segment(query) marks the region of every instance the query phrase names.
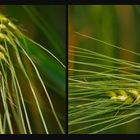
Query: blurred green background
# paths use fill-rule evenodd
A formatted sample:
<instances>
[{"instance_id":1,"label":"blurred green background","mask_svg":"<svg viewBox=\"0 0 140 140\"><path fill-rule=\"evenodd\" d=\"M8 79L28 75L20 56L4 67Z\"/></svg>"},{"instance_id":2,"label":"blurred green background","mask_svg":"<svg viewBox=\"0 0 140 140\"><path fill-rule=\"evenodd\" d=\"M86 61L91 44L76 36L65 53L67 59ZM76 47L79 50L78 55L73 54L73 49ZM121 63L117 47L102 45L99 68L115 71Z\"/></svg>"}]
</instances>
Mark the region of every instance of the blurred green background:
<instances>
[{"instance_id":1,"label":"blurred green background","mask_svg":"<svg viewBox=\"0 0 140 140\"><path fill-rule=\"evenodd\" d=\"M65 50L66 46L65 41L65 32L66 28L65 19L65 6L63 5L41 5L35 6L37 5L0 5L0 12L6 16L19 27L20 30L29 37L45 47L53 53L54 52L57 57L64 63L65 63ZM38 25L39 21L42 26L42 27ZM27 10L31 13L30 15L27 11ZM25 11L25 8L28 9L26 10ZM43 30L44 28L45 30L45 31ZM55 51L54 49L55 47Z\"/></svg>"},{"instance_id":2,"label":"blurred green background","mask_svg":"<svg viewBox=\"0 0 140 140\"><path fill-rule=\"evenodd\" d=\"M65 6L63 5L0 5L0 13L4 15L8 18L17 26L20 31L36 42L41 45L48 50L56 57L65 65L66 61L66 45L65 47L66 41L65 43L66 38L65 34L66 30L65 17ZM43 79L43 81L49 93L49 95L52 100L55 109L62 125L65 131L66 119L66 103L65 95L66 97L65 88L65 69L61 69L60 73L60 74L62 74L57 76L57 72L53 73L55 72L51 69L52 73L51 78L50 77L47 72L48 72L49 67L47 64L47 59L45 64L45 62L40 62L39 58L45 59L45 52L40 53L41 51L40 52L35 52L33 57L35 61L36 62L40 73ZM42 105L42 109L46 118L48 127L50 133L61 133L52 115L52 113L50 107L48 107L48 102L43 95L43 91L42 88L38 82L36 77L33 72L32 67L30 63L24 59L25 66L30 76L32 82L36 87L36 91L37 89L39 99ZM40 123L39 125L38 116L36 115L36 111L33 108L34 101L31 100L33 100L32 96L29 95L28 101L31 105L32 107L30 108L29 109L31 120L33 123L33 132L36 133L44 133L44 131ZM22 76L22 73L20 76L20 71L18 71L19 75L19 79L21 80L21 86L23 90L23 92L27 93L30 92L29 87L26 87L26 82ZM36 53L38 53L38 57L35 56ZM33 53L34 49L35 48L31 48ZM49 65L51 66L51 62Z\"/></svg>"},{"instance_id":3,"label":"blurred green background","mask_svg":"<svg viewBox=\"0 0 140 140\"><path fill-rule=\"evenodd\" d=\"M71 45L77 46L83 48L98 52L105 55L115 58L118 58L131 61L134 62L140 63L140 57L137 55L130 53L126 51L119 50L111 46L107 45L101 43L85 37L81 37L74 33L78 32L101 40L111 44L139 53L140 51L140 40L139 38L140 34L140 30L139 26L140 22L140 15L139 6L131 5L71 5L73 6L69 6L69 23L68 21L69 29L69 49L74 50ZM101 132L102 133L140 133L140 121L132 121L134 122L130 123L108 130ZM70 62L69 67L71 69L75 68L82 69L82 65L77 66L71 63ZM72 60L79 60L76 57L69 55L69 59ZM69 75L73 75L78 74L75 72L69 71ZM91 68L87 66L87 69L92 71L92 68ZM113 65L110 63L106 64L109 65ZM95 69L98 71L101 69ZM96 62L92 62L92 63L96 63L97 61ZM139 72L136 73L139 74ZM87 60L83 61L84 62Z\"/></svg>"}]
</instances>

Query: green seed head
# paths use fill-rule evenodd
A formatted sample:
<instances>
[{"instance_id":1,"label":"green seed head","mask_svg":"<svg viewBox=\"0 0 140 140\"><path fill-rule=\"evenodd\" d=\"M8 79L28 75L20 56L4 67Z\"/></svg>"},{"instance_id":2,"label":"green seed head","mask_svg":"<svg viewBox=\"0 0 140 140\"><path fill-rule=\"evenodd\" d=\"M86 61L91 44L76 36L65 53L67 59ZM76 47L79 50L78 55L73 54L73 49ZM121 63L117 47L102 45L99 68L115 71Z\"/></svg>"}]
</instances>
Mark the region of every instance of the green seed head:
<instances>
[{"instance_id":1,"label":"green seed head","mask_svg":"<svg viewBox=\"0 0 140 140\"><path fill-rule=\"evenodd\" d=\"M5 34L1 33L0 34L0 42L3 42L6 38Z\"/></svg>"},{"instance_id":2,"label":"green seed head","mask_svg":"<svg viewBox=\"0 0 140 140\"><path fill-rule=\"evenodd\" d=\"M8 29L11 29L13 31L17 31L17 29L15 25L11 22L9 22L7 26L10 28Z\"/></svg>"},{"instance_id":3,"label":"green seed head","mask_svg":"<svg viewBox=\"0 0 140 140\"><path fill-rule=\"evenodd\" d=\"M0 45L0 51L5 52L5 50L4 46Z\"/></svg>"},{"instance_id":4,"label":"green seed head","mask_svg":"<svg viewBox=\"0 0 140 140\"><path fill-rule=\"evenodd\" d=\"M126 91L135 99L140 95L138 91L135 89L130 89Z\"/></svg>"},{"instance_id":5,"label":"green seed head","mask_svg":"<svg viewBox=\"0 0 140 140\"><path fill-rule=\"evenodd\" d=\"M125 100L124 104L132 104L134 100L131 96L127 96L129 97Z\"/></svg>"},{"instance_id":6,"label":"green seed head","mask_svg":"<svg viewBox=\"0 0 140 140\"><path fill-rule=\"evenodd\" d=\"M126 96L127 96L127 92L126 94L125 90L120 89L115 92L119 95Z\"/></svg>"},{"instance_id":7,"label":"green seed head","mask_svg":"<svg viewBox=\"0 0 140 140\"><path fill-rule=\"evenodd\" d=\"M5 30L6 28L7 27L3 24L0 24L0 30Z\"/></svg>"},{"instance_id":8,"label":"green seed head","mask_svg":"<svg viewBox=\"0 0 140 140\"><path fill-rule=\"evenodd\" d=\"M0 15L0 23L5 24L3 25L8 25L9 21L9 19L8 19L2 15Z\"/></svg>"},{"instance_id":9,"label":"green seed head","mask_svg":"<svg viewBox=\"0 0 140 140\"><path fill-rule=\"evenodd\" d=\"M128 96L123 96L119 95L121 96L112 97L109 99L115 103L119 104L125 102L127 100Z\"/></svg>"},{"instance_id":10,"label":"green seed head","mask_svg":"<svg viewBox=\"0 0 140 140\"><path fill-rule=\"evenodd\" d=\"M121 95L116 97L119 99L117 100L122 101L127 101L125 100L129 97L126 95Z\"/></svg>"},{"instance_id":11,"label":"green seed head","mask_svg":"<svg viewBox=\"0 0 140 140\"><path fill-rule=\"evenodd\" d=\"M17 30L17 28L15 26L10 20L5 17L3 15L0 15L0 23L1 25L0 26L2 26L0 28L2 27L4 29L5 27L8 27L9 29L12 29L12 30ZM3 25L5 25L3 26ZM4 27L4 26L6 26Z\"/></svg>"},{"instance_id":12,"label":"green seed head","mask_svg":"<svg viewBox=\"0 0 140 140\"><path fill-rule=\"evenodd\" d=\"M117 100L118 99L117 96L113 96L109 99L113 100Z\"/></svg>"},{"instance_id":13,"label":"green seed head","mask_svg":"<svg viewBox=\"0 0 140 140\"><path fill-rule=\"evenodd\" d=\"M107 96L112 97L116 97L116 93L112 91L108 91L110 92L107 92Z\"/></svg>"},{"instance_id":14,"label":"green seed head","mask_svg":"<svg viewBox=\"0 0 140 140\"><path fill-rule=\"evenodd\" d=\"M10 42L9 38L7 37L8 36L2 33L0 33L0 43L3 43L5 41Z\"/></svg>"},{"instance_id":15,"label":"green seed head","mask_svg":"<svg viewBox=\"0 0 140 140\"><path fill-rule=\"evenodd\" d=\"M5 60L5 57L3 53L1 51L0 53L0 60Z\"/></svg>"}]
</instances>

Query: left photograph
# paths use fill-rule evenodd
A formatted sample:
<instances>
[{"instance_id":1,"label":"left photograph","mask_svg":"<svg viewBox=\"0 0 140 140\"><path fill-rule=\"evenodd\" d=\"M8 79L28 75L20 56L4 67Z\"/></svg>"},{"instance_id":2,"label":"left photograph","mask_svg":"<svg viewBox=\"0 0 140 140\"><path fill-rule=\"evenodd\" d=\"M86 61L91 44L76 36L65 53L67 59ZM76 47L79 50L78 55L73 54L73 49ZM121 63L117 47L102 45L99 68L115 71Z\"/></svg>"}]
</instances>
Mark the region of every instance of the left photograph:
<instances>
[{"instance_id":1,"label":"left photograph","mask_svg":"<svg viewBox=\"0 0 140 140\"><path fill-rule=\"evenodd\" d=\"M66 124L66 37L66 14L65 5L41 5L37 6L33 5L1 5L0 8L0 101L0 134L65 134Z\"/></svg>"}]
</instances>

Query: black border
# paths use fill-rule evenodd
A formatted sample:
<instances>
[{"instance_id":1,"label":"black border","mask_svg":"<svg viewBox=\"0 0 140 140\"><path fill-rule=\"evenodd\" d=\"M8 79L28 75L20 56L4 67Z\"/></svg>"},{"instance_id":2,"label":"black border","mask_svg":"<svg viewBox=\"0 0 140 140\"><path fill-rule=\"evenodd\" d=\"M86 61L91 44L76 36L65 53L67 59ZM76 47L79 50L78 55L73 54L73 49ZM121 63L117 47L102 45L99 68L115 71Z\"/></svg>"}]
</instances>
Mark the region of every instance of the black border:
<instances>
[{"instance_id":1,"label":"black border","mask_svg":"<svg viewBox=\"0 0 140 140\"><path fill-rule=\"evenodd\" d=\"M98 4L99 5L104 5L102 4L110 5L114 4L115 5L119 4L120 6L120 4L125 5L127 5L140 4L140 0L68 0L68 4L71 5L84 5L82 4L87 5L92 5L90 4L94 5Z\"/></svg>"},{"instance_id":2,"label":"black border","mask_svg":"<svg viewBox=\"0 0 140 140\"><path fill-rule=\"evenodd\" d=\"M22 4L20 5L24 4L28 4L30 5L39 4L37 5L41 4L57 5L55 4L59 5L58 4L60 5L68 3L67 2L67 0L0 0L0 4L6 4L8 5L12 4L17 5Z\"/></svg>"},{"instance_id":3,"label":"black border","mask_svg":"<svg viewBox=\"0 0 140 140\"><path fill-rule=\"evenodd\" d=\"M119 138L124 139L128 137L128 135L107 135L109 134L101 135L102 134L98 135L79 134L81 135L75 134L68 134L68 6L71 5L83 5L81 4L88 5L93 5L100 4L98 5L107 4L116 4L114 5L121 4L130 5L136 3L136 4L140 4L140 0L2 0L4 1L0 1L0 4L12 4L16 5L23 4L27 4L31 5L38 4L43 4L60 5L58 4L65 5L66 7L66 15L65 13L66 19L66 41L65 39L66 45L66 134L48 134L50 135L44 134L33 134L32 133L31 138L33 137L37 138L37 137L42 140L44 136L45 140L47 137L50 138L56 138L57 136L57 139L68 138L72 139L73 137L79 139L77 138L84 139L84 140L88 138L88 139L99 138L106 139L106 137L114 140ZM31 136L27 134L25 135L19 135L13 134L15 135L11 135L3 134L5 135L0 135L0 137L5 138L18 138L18 140L22 137L24 138L24 140L28 137L30 137ZM132 136L132 140L135 136L140 136L140 135L131 135Z\"/></svg>"},{"instance_id":4,"label":"black border","mask_svg":"<svg viewBox=\"0 0 140 140\"><path fill-rule=\"evenodd\" d=\"M67 5L84 5L82 4L86 5L89 5L94 4L92 5L100 4L98 5L107 4L126 4L124 5L140 4L140 0L0 0L0 4L27 4L31 5L36 4L47 4L56 5L60 4Z\"/></svg>"},{"instance_id":5,"label":"black border","mask_svg":"<svg viewBox=\"0 0 140 140\"><path fill-rule=\"evenodd\" d=\"M118 139L123 140L127 140L127 138L129 139L130 137L130 140L132 140L140 136L140 135L130 134L132 135L126 135L122 134L118 135L102 134L93 134L95 135L91 134L90 135L88 134L84 134L86 135L82 134L81 135L75 134L64 134L66 135L62 134L63 135L56 134L58 135L50 134L51 135L43 134L30 134L32 135L22 134L17 135L13 134L15 135L11 134L13 135L0 135L0 138L3 138L4 140L9 138L12 139L17 140L15 139L19 140L19 139L21 140L23 137L23 140L25 140L29 138L30 138L30 140L33 138L35 139L33 140L37 139L42 140L51 140L49 139L58 140L63 140L61 139L68 140L97 140L95 139L100 140L100 139L103 140L120 140Z\"/></svg>"},{"instance_id":6,"label":"black border","mask_svg":"<svg viewBox=\"0 0 140 140\"><path fill-rule=\"evenodd\" d=\"M66 6L66 15L65 13L66 17L66 24L65 22L66 26L66 134L68 134L68 3Z\"/></svg>"}]
</instances>

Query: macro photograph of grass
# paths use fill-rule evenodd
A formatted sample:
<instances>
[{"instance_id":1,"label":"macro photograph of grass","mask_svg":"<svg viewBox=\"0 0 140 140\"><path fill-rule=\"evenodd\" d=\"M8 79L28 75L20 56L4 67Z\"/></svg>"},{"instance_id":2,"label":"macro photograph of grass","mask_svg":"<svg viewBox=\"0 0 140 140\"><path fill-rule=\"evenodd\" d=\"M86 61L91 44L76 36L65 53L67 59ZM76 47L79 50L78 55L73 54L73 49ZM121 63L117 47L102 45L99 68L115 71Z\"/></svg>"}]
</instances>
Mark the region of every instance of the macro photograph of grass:
<instances>
[{"instance_id":1,"label":"macro photograph of grass","mask_svg":"<svg viewBox=\"0 0 140 140\"><path fill-rule=\"evenodd\" d=\"M140 27L139 29L140 21L140 6L136 5L69 5L68 26L68 89L68 133L71 134L140 134Z\"/></svg>"},{"instance_id":2,"label":"macro photograph of grass","mask_svg":"<svg viewBox=\"0 0 140 140\"><path fill-rule=\"evenodd\" d=\"M66 69L65 64L66 59L65 32L65 5L41 5L37 6L33 5L0 5L0 101L0 134L64 134L66 126L66 93L65 89L66 81Z\"/></svg>"}]
</instances>

